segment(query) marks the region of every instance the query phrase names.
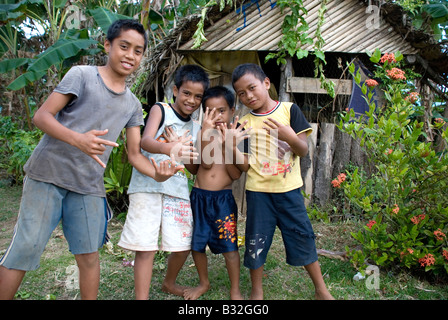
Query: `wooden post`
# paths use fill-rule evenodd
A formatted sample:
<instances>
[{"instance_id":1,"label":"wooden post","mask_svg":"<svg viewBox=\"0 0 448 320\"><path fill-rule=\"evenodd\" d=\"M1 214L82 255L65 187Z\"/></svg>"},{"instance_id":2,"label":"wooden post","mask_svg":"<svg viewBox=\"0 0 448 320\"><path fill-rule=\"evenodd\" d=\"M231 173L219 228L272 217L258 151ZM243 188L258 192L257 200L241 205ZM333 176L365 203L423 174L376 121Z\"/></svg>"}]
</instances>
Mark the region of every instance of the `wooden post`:
<instances>
[{"instance_id":1,"label":"wooden post","mask_svg":"<svg viewBox=\"0 0 448 320\"><path fill-rule=\"evenodd\" d=\"M288 79L292 77L293 75L292 59L289 57L285 59L287 60L286 64L282 64L280 67L281 73L280 77L279 92L279 101L285 102L289 102L292 101L291 93L288 92L287 85Z\"/></svg>"},{"instance_id":2,"label":"wooden post","mask_svg":"<svg viewBox=\"0 0 448 320\"><path fill-rule=\"evenodd\" d=\"M309 196L309 199L305 199L305 205L308 206L313 200L313 184L315 173L315 158L317 143L318 127L318 123L310 123L313 130L308 139L308 154L304 157L300 159L301 172L304 185L303 184L302 191Z\"/></svg>"},{"instance_id":3,"label":"wooden post","mask_svg":"<svg viewBox=\"0 0 448 320\"><path fill-rule=\"evenodd\" d=\"M314 202L322 206L324 206L331 197L331 183L333 164L334 145L335 125L331 123L321 123L321 129L320 140L317 152L316 168L316 172L313 196Z\"/></svg>"}]
</instances>

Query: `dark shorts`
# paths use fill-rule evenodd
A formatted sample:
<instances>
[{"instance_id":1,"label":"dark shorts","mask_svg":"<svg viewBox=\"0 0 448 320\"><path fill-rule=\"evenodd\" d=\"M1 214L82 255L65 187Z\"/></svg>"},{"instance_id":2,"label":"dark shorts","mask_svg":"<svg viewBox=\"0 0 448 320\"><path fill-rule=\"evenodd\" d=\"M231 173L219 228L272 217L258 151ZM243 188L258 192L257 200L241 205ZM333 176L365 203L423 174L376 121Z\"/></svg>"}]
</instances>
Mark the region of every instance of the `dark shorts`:
<instances>
[{"instance_id":1,"label":"dark shorts","mask_svg":"<svg viewBox=\"0 0 448 320\"><path fill-rule=\"evenodd\" d=\"M281 231L286 253L286 262L291 265L298 266L304 266L317 261L317 253L315 243L315 236L304 203L300 189L296 189L291 191L283 193L270 193L246 191L247 208L246 231L245 241L246 249L244 257L244 265L251 269L257 269L265 264L268 251L272 243L274 233L277 225Z\"/></svg>"},{"instance_id":2,"label":"dark shorts","mask_svg":"<svg viewBox=\"0 0 448 320\"><path fill-rule=\"evenodd\" d=\"M238 250L237 225L237 215L238 209L231 190L210 191L197 188L193 188L190 197L191 206L194 224L191 250L199 252L205 252L207 244L211 251L216 254L229 252Z\"/></svg>"}]
</instances>

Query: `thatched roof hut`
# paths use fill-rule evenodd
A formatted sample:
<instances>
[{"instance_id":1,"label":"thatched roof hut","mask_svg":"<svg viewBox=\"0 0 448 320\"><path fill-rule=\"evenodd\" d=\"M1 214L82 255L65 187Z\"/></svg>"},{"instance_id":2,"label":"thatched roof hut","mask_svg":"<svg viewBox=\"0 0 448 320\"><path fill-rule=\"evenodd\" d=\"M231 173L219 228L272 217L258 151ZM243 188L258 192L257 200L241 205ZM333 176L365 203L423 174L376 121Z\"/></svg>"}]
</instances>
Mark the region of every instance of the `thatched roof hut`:
<instances>
[{"instance_id":1,"label":"thatched roof hut","mask_svg":"<svg viewBox=\"0 0 448 320\"><path fill-rule=\"evenodd\" d=\"M179 65L190 63L201 65L209 74L212 85L220 84L230 86L231 73L238 64L246 62L253 62L261 65L270 79L274 89L271 93L275 98L285 101L294 101L300 106L310 122L323 123L332 123L335 111L343 110L349 105L354 86L347 71L347 63L356 58L368 68L370 61L365 53L367 49L372 52L377 48L384 52L395 52L399 50L411 63L415 63L416 71L424 75L421 82L441 92L440 86L446 84L448 69L448 53L444 47L423 31L415 30L399 5L388 3L377 6L380 17L368 6L373 1L345 0L328 0L325 21L321 29L325 44L323 48L326 57L325 76L335 82L336 96L333 100L320 86L319 80L314 78L314 57L299 59L290 59L287 65L278 66L274 60L264 62L267 53L279 50L277 45L282 35L281 28L286 11L282 13L272 0L252 0L245 1L241 7L225 7L222 11L216 6L209 11L204 29L207 40L199 49L192 49L193 42L192 37L197 27L201 15L191 15L178 22L177 26L154 48L148 54L141 65L140 73L145 79L138 86L138 93L146 98L149 105L164 99L171 100L172 75ZM340 148L345 153L343 157L333 153L338 150L334 126L321 125L320 130L316 130L308 159L304 159L302 171L307 189L324 203L332 191L327 189L334 174L331 170L340 170L340 166L346 161L362 162L359 152L351 157L347 149L351 150L360 149L350 141L341 142ZM317 17L321 2L317 0L305 0L304 4L308 12L305 18L309 26L309 35L313 38L317 25ZM317 180L320 174L322 181L317 189L311 186L312 182ZM314 157L318 158L319 154L331 163L319 163ZM237 105L237 113L245 113L244 107ZM330 140L323 131L325 127L330 133ZM312 51L313 45L304 49ZM332 161L339 158L340 164Z\"/></svg>"}]
</instances>

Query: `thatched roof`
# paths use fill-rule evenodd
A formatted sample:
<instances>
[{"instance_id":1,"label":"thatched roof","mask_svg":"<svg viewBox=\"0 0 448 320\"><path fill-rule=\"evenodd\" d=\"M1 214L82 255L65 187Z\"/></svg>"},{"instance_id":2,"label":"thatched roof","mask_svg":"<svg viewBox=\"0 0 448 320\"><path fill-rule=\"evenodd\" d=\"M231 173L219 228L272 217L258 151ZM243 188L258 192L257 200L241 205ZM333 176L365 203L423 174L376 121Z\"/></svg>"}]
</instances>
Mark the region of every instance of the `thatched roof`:
<instances>
[{"instance_id":1,"label":"thatched roof","mask_svg":"<svg viewBox=\"0 0 448 320\"><path fill-rule=\"evenodd\" d=\"M448 54L446 46L434 40L432 36L423 30L416 30L400 6L390 3L381 4L382 27L378 30L369 33L365 31L366 7L371 1L365 1L353 0L349 1L331 0L327 4L328 10L325 18L327 26L323 26L323 37L326 41L325 51L332 51L358 53L365 53L365 49L379 48L384 52L392 52L399 49L402 53L415 56L425 76L440 85L447 83L448 73ZM259 0L260 10L256 7L247 9L246 16L264 14L266 19L260 19L260 24L264 23L270 26L269 32L273 41L265 41L266 45L262 48L258 45L267 35L266 33L253 36L253 33L261 29L260 25L246 29L244 33L238 33L238 38L233 38L229 33L236 29L235 21L241 24L244 15L235 13L235 8L227 6L222 12L216 5L209 11L205 25L205 34L208 40L199 50L263 50L274 51L277 43L280 38L277 34L283 18L280 13L269 12L269 2L265 0ZM158 85L158 81L166 82L178 66L184 54L190 50L192 44L191 40L201 15L191 15L179 21L174 29L156 46L149 51L141 66L140 71L146 74L146 79L139 87L140 92L151 91ZM308 10L307 21L310 26L310 33L312 36L316 17L315 11L321 1L311 0L305 0L304 3ZM253 38L252 42L248 37L245 46L240 47L244 36ZM350 9L352 17L347 19L345 12ZM350 23L355 15L358 24ZM347 3L351 3L351 8L347 7ZM267 14L274 15L270 19ZM353 8L356 3L359 8ZM359 32L364 32L360 38Z\"/></svg>"}]
</instances>

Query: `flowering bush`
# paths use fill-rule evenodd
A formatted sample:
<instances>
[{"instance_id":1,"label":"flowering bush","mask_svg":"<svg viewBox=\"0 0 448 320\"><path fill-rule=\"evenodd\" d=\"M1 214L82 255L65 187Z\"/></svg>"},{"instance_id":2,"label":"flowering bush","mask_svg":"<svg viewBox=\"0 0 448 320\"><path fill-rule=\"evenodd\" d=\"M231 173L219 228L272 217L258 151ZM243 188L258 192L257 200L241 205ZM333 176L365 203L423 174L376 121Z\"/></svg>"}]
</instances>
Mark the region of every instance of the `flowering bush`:
<instances>
[{"instance_id":1,"label":"flowering bush","mask_svg":"<svg viewBox=\"0 0 448 320\"><path fill-rule=\"evenodd\" d=\"M364 116L356 117L353 110L343 113L338 128L356 138L367 155L374 172L368 177L361 176L357 169L347 173L343 180L338 178L332 181L333 186L343 190L346 198L352 203L359 207L366 222L363 229L351 234L361 245L362 249L348 250L352 262L363 271L366 266L365 262L387 267L400 266L448 275L448 244L446 235L448 230L448 150L437 153L430 142L426 141L423 122L419 121L417 112L419 96L411 82L415 74L399 67L403 56L398 52L394 54L389 53L382 56L377 49L370 58L376 67L375 80L378 84L373 86L371 81L361 84L359 72L355 71L354 65L348 66L358 85L360 85L370 108ZM444 127L446 118L433 119L432 128L448 143L448 130ZM373 101L373 88L384 92L385 104L377 107Z\"/></svg>"}]
</instances>

